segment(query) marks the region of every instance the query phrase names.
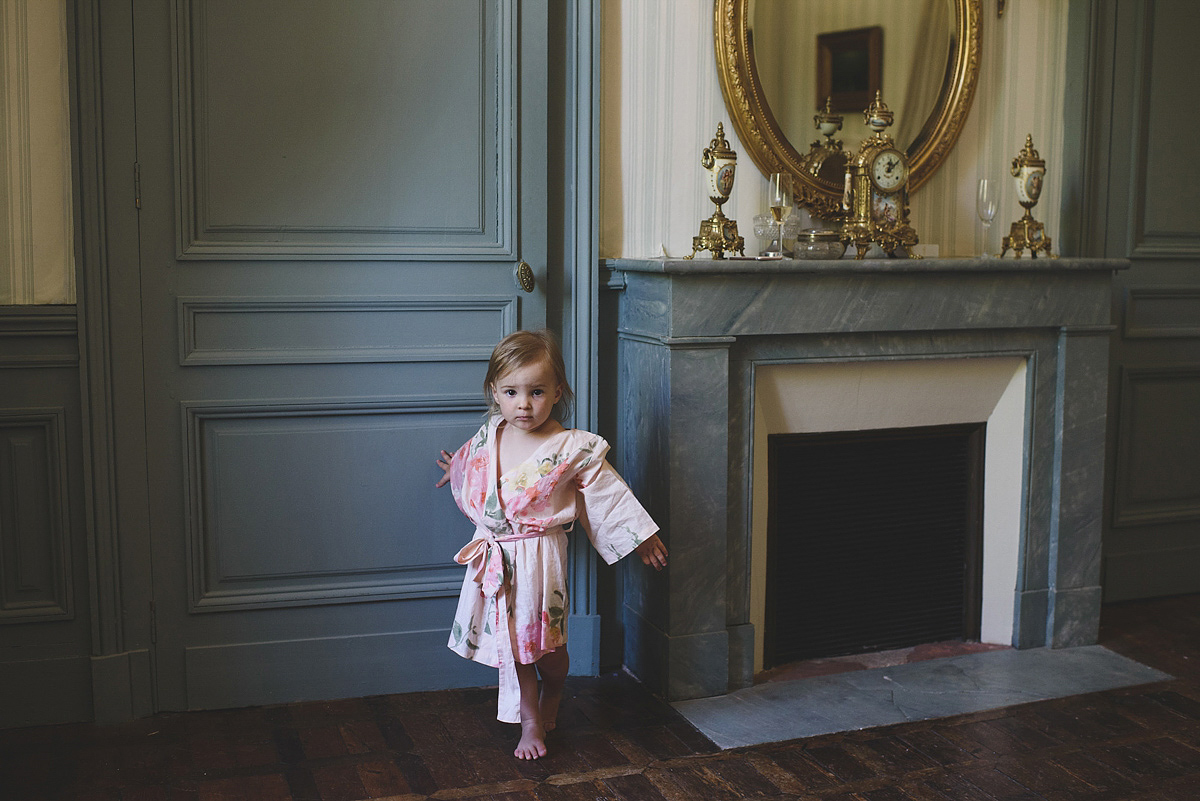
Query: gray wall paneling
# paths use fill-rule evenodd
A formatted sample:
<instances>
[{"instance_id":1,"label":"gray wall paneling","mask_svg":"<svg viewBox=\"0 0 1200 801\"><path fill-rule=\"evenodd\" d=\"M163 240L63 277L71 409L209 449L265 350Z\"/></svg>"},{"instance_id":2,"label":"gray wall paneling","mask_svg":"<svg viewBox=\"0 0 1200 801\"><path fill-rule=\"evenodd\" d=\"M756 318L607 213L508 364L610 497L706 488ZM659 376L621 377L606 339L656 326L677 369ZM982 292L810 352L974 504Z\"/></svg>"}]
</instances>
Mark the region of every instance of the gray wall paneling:
<instances>
[{"instance_id":1,"label":"gray wall paneling","mask_svg":"<svg viewBox=\"0 0 1200 801\"><path fill-rule=\"evenodd\" d=\"M1118 328L1112 339L1107 446L1107 481L1104 517L1104 593L1108 601L1200 591L1200 393L1200 216L1200 166L1186 156L1188 139L1200 122L1200 111L1192 98L1193 44L1200 31L1194 4L1183 0L1124 0L1090 3L1089 64L1093 84L1086 142L1089 172L1095 179L1085 196L1086 221L1081 245L1093 254L1130 257L1133 267L1115 277L1114 318Z\"/></svg>"},{"instance_id":2,"label":"gray wall paneling","mask_svg":"<svg viewBox=\"0 0 1200 801\"><path fill-rule=\"evenodd\" d=\"M0 307L0 699L0 727L83 720L91 717L90 610L81 446L82 439L75 309L66 306L12 307Z\"/></svg>"}]
</instances>

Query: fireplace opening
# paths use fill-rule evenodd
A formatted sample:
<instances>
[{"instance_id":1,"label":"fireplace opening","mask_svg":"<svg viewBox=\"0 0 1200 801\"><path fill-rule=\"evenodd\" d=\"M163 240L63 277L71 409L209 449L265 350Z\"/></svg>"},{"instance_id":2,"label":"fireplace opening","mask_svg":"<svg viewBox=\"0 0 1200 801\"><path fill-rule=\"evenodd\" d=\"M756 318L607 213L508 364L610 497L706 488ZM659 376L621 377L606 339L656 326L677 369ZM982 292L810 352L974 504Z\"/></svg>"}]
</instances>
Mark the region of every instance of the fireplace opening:
<instances>
[{"instance_id":1,"label":"fireplace opening","mask_svg":"<svg viewBox=\"0 0 1200 801\"><path fill-rule=\"evenodd\" d=\"M880 651L950 640L976 641L980 638L985 423L809 434L772 434L768 436L768 517L766 597L763 664L765 669L800 660Z\"/></svg>"}]
</instances>

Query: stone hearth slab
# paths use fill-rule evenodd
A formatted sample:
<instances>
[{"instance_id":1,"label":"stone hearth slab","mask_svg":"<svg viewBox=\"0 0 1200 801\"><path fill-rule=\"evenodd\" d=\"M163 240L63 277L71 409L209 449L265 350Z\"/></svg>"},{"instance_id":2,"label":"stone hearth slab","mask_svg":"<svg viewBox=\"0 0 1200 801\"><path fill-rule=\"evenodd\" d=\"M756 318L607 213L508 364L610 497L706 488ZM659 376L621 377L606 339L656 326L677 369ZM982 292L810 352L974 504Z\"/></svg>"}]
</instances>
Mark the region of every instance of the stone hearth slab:
<instances>
[{"instance_id":1,"label":"stone hearth slab","mask_svg":"<svg viewBox=\"0 0 1200 801\"><path fill-rule=\"evenodd\" d=\"M671 705L722 749L731 748L975 712L1008 706L1171 679L1171 676L1114 653L1099 645L1064 649L1003 650L790 681L768 682L720 696L676 702Z\"/></svg>"}]
</instances>

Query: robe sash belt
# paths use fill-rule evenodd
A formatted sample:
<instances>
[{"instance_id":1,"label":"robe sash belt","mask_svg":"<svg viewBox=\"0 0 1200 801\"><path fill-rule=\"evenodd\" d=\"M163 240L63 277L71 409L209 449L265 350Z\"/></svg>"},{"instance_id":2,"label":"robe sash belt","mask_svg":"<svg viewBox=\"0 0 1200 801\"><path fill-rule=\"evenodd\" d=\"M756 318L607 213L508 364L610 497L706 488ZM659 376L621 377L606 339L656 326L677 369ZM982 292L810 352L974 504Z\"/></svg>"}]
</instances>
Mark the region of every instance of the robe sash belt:
<instances>
[{"instance_id":1,"label":"robe sash belt","mask_svg":"<svg viewBox=\"0 0 1200 801\"><path fill-rule=\"evenodd\" d=\"M504 722L520 723L520 691L516 671L516 660L513 648L513 636L508 609L509 582L506 573L502 543L543 536L563 530L561 526L548 528L525 524L512 524L512 534L500 536L482 526L476 529L475 537L455 555L455 562L468 566L468 570L486 598L495 598L496 619L492 622L498 632L505 630L509 636L498 636L497 656L499 663L498 719Z\"/></svg>"}]
</instances>

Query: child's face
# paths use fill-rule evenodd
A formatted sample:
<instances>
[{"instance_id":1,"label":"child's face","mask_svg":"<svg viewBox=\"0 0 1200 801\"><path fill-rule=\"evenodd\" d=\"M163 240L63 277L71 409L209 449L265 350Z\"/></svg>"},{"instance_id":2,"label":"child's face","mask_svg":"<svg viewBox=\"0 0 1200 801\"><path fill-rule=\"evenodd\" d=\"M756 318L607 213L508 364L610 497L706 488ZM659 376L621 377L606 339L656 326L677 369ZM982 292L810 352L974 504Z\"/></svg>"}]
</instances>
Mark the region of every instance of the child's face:
<instances>
[{"instance_id":1,"label":"child's face","mask_svg":"<svg viewBox=\"0 0 1200 801\"><path fill-rule=\"evenodd\" d=\"M494 401L499 406L502 416L510 426L532 433L538 432L549 420L554 406L562 396L562 386L557 382L552 368L546 361L539 361L512 370L500 376L492 391Z\"/></svg>"}]
</instances>

